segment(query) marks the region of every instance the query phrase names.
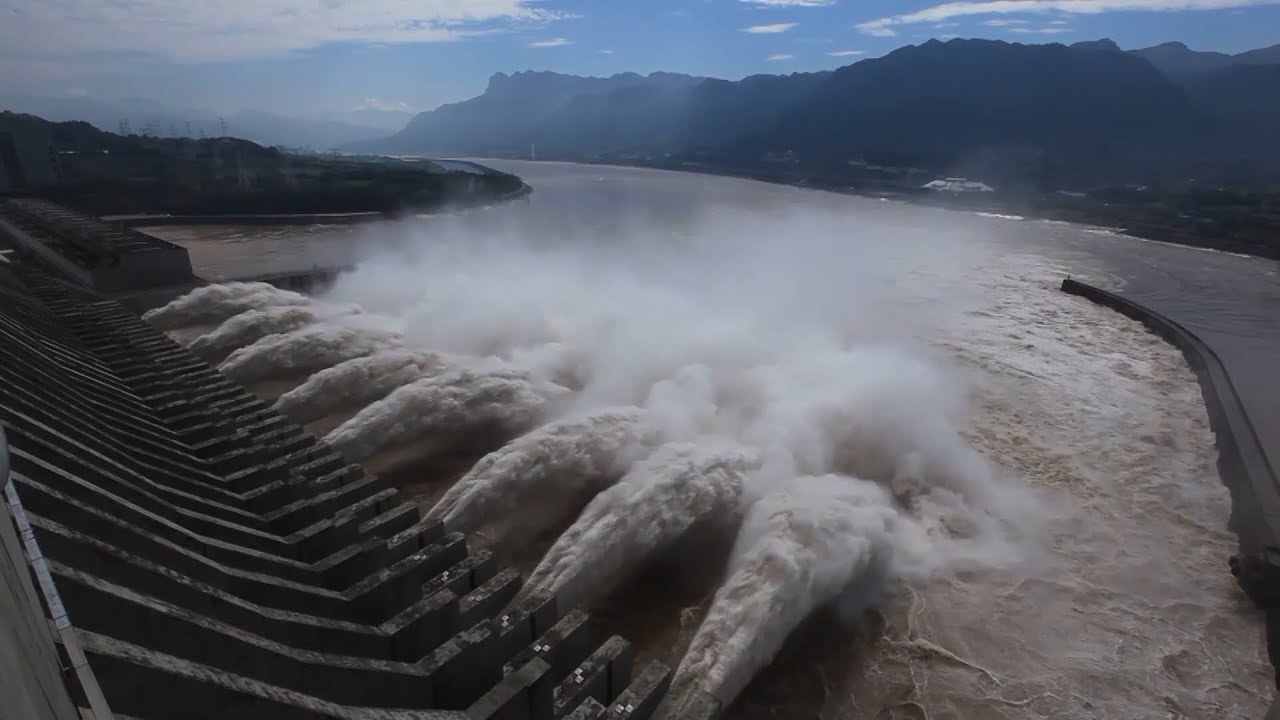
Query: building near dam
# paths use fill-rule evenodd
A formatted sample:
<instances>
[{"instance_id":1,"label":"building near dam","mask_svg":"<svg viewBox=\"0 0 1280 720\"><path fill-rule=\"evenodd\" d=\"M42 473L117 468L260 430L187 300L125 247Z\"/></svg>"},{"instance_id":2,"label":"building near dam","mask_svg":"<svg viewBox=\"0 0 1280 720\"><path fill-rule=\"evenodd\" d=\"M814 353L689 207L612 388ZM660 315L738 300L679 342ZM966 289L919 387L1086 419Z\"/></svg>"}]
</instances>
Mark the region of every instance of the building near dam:
<instances>
[{"instance_id":1,"label":"building near dam","mask_svg":"<svg viewBox=\"0 0 1280 720\"><path fill-rule=\"evenodd\" d=\"M4 491L0 523L0 695L5 719L140 718L537 720L659 717L671 671L656 661L640 667L626 638L601 633L588 615L543 592L521 595L522 577L462 536L421 517L418 507L142 321L118 299L167 279L190 281L190 264L96 221L49 204L7 204L0 208L0 315L0 476ZM719 715L714 699L686 698L678 717L696 720Z\"/></svg>"},{"instance_id":2,"label":"building near dam","mask_svg":"<svg viewBox=\"0 0 1280 720\"><path fill-rule=\"evenodd\" d=\"M994 192L994 188L985 183L964 178L955 177L935 180L923 185L921 189L934 191L955 193Z\"/></svg>"}]
</instances>

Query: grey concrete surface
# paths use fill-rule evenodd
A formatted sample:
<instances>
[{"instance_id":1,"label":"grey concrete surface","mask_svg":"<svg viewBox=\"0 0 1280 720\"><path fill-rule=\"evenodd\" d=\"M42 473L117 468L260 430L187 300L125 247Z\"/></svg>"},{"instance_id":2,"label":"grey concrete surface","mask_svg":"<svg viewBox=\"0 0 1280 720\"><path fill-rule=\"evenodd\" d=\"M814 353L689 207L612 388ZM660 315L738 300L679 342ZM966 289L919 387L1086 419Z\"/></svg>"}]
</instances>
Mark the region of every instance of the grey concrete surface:
<instances>
[{"instance_id":1,"label":"grey concrete surface","mask_svg":"<svg viewBox=\"0 0 1280 720\"><path fill-rule=\"evenodd\" d=\"M78 720L79 716L64 683L50 625L43 612L37 589L32 581L22 546L2 491L8 482L8 455L5 435L0 427L0 703L6 715L25 720Z\"/></svg>"},{"instance_id":2,"label":"grey concrete surface","mask_svg":"<svg viewBox=\"0 0 1280 720\"><path fill-rule=\"evenodd\" d=\"M83 298L35 269L5 267L0 274L0 416L11 443L11 489L22 505L26 531L41 544L37 568L45 568L62 634L52 638L39 600L22 583L35 556L13 551L6 532L0 622L1 717L17 706L22 720L71 720L87 701L139 718L446 718L551 720L567 657L588 655L595 646L574 632L563 653L529 652L529 645L558 626L569 631L584 615L563 626L555 597L537 594L508 608L521 586L518 572L500 567L490 551L468 552L464 537L422 519L416 506L339 456L112 303ZM623 640L612 640L598 673L602 702L630 683L629 653ZM66 648L77 682L66 684L57 648ZM652 678L642 677L635 694L648 692Z\"/></svg>"}]
</instances>

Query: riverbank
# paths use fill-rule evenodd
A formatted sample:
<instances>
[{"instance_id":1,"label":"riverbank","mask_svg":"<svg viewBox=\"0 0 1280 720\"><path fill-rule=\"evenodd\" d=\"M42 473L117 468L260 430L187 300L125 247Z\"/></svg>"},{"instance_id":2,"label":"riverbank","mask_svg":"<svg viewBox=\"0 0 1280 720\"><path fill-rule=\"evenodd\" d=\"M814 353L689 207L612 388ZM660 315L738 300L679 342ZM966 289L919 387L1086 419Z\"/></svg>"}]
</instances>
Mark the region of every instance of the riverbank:
<instances>
[{"instance_id":1,"label":"riverbank","mask_svg":"<svg viewBox=\"0 0 1280 720\"><path fill-rule=\"evenodd\" d=\"M190 224L234 223L279 224L326 222L358 222L368 218L407 215L501 202L529 191L521 178L483 166L440 165L431 160L298 154L232 137L201 139L119 135L101 131L85 123L52 123L34 116L0 112L0 128L48 143L51 152L48 173L26 173L5 188L7 196L50 201L93 217L128 216L137 224L184 222Z\"/></svg>"},{"instance_id":2,"label":"riverbank","mask_svg":"<svg viewBox=\"0 0 1280 720\"><path fill-rule=\"evenodd\" d=\"M107 216L103 218L133 228L173 226L239 225L266 226L349 225L386 220L393 220L420 213L409 211L388 211L382 212L326 213L235 214L189 215L127 215ZM493 206L525 197L532 193L532 188L522 182L520 188L497 198L489 198L473 203L462 202L450 204L449 209L468 209Z\"/></svg>"},{"instance_id":3,"label":"riverbank","mask_svg":"<svg viewBox=\"0 0 1280 720\"><path fill-rule=\"evenodd\" d=\"M864 182L856 178L824 179L793 169L731 167L683 161L653 161L631 158L624 161L594 160L573 160L588 165L605 165L675 171L737 178L869 198L882 199L945 209L1002 216L1012 219L1056 221L1098 228L1134 238L1280 261L1280 193L1210 190L1173 192L1144 188L1104 188L1086 193L1064 193L940 192L902 184Z\"/></svg>"}]
</instances>

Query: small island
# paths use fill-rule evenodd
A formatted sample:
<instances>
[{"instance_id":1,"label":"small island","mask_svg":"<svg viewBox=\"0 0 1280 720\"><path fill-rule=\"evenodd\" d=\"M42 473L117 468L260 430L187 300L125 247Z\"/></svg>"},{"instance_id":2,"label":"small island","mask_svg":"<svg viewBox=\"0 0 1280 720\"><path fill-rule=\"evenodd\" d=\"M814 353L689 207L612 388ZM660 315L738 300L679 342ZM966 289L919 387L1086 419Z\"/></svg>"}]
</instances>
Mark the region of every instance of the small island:
<instances>
[{"instance_id":1,"label":"small island","mask_svg":"<svg viewBox=\"0 0 1280 720\"><path fill-rule=\"evenodd\" d=\"M295 215L374 214L382 216L429 212L449 207L492 204L530 191L518 177L476 164L367 156L320 155L296 153L235 138L166 138L108 133L83 122L52 122L33 116L0 111L0 194L48 199L95 216L155 215L243 220L247 216L280 216Z\"/></svg>"}]
</instances>

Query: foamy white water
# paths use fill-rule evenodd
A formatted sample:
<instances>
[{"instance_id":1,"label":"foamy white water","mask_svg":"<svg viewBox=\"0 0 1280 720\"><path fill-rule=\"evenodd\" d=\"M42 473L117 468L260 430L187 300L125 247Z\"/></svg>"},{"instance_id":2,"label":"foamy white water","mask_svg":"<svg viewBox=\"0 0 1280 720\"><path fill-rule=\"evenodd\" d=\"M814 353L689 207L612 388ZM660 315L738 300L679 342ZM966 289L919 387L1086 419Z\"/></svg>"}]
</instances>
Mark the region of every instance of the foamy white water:
<instances>
[{"instance_id":1,"label":"foamy white water","mask_svg":"<svg viewBox=\"0 0 1280 720\"><path fill-rule=\"evenodd\" d=\"M401 350L392 350L365 357L357 357L311 375L303 384L279 397L275 405L277 410L299 423L308 423L339 411L366 406L385 397L399 387L439 373L447 367L447 359L438 353Z\"/></svg>"},{"instance_id":2,"label":"foamy white water","mask_svg":"<svg viewBox=\"0 0 1280 720\"><path fill-rule=\"evenodd\" d=\"M725 702L732 702L757 672L775 656L789 633L813 611L836 598L839 594L878 565L887 566L900 539L894 537L899 516L887 491L873 483L843 476L802 477L770 493L751 506L737 540L728 573L674 678L670 701L678 705L689 688L697 688Z\"/></svg>"},{"instance_id":3,"label":"foamy white water","mask_svg":"<svg viewBox=\"0 0 1280 720\"><path fill-rule=\"evenodd\" d=\"M700 522L730 522L742 507L746 473L760 466L759 455L748 449L715 441L707 445L684 443L666 445L636 464L619 483L599 494L588 504L576 522L555 543L529 577L522 593L555 593L567 603L583 602L608 592L626 571L641 566L658 552L676 543L689 529Z\"/></svg>"},{"instance_id":4,"label":"foamy white water","mask_svg":"<svg viewBox=\"0 0 1280 720\"><path fill-rule=\"evenodd\" d=\"M742 717L1210 718L1260 717L1271 689L1258 619L1224 568L1235 541L1225 530L1229 499L1214 470L1214 451L1198 387L1177 352L1124 318L1056 291L1060 276L1076 269L1009 240L1032 225L918 210L889 219L847 199L722 180L661 175L661 194L697 206L690 212L629 213L625 202L613 202L609 227L544 225L535 222L435 223L406 253L372 259L338 282L330 299L358 303L402 333L405 349L480 357L495 353L534 379L554 379L574 391L530 417L527 427L617 406L641 406L662 438L690 443L719 436L759 454L764 463L742 481L745 505L782 493L801 476L861 475L889 494L894 516L913 532L893 534L891 562L835 601L840 617L871 602L885 613L885 637L872 643L856 628L827 619L821 642L782 651L778 664L765 664L794 621L752 625L751 603L671 608L672 622L757 629L740 638L743 652L698 661L727 696L761 666L736 702ZM384 404L408 385L367 409L370 430L348 429L355 444L377 449L384 429L402 443L453 424L435 419L435 400ZM493 417L497 410L480 392L433 389L457 418ZM782 584L773 589L803 611L829 595ZM681 183L754 193L739 206ZM740 563L723 577L707 577L709 595L731 593ZM678 665L683 647L644 649ZM643 170L600 169L612 178L649 177ZM798 564L792 577L840 577ZM817 558L821 547L797 544L796 553ZM577 185L560 200L590 194ZM515 462L501 476L523 477Z\"/></svg>"},{"instance_id":5,"label":"foamy white water","mask_svg":"<svg viewBox=\"0 0 1280 720\"><path fill-rule=\"evenodd\" d=\"M368 356L400 346L400 334L372 327L352 327L330 323L306 327L287 333L268 335L248 346L235 351L219 366L219 370L238 381L249 383L267 379L314 373L355 358Z\"/></svg>"},{"instance_id":6,"label":"foamy white water","mask_svg":"<svg viewBox=\"0 0 1280 720\"><path fill-rule=\"evenodd\" d=\"M527 431L538 423L550 404L568 391L548 381L540 381L523 371L509 368L491 369L460 368L399 387L385 398L371 405L331 432L324 440L355 461L366 458L381 450L429 436L434 433L463 433L497 425L512 436Z\"/></svg>"},{"instance_id":7,"label":"foamy white water","mask_svg":"<svg viewBox=\"0 0 1280 720\"><path fill-rule=\"evenodd\" d=\"M484 457L460 480L452 486L426 516L430 520L443 522L452 531L469 532L497 519L521 517L527 529L536 534L569 511L578 509L588 500L622 474L632 459L647 450L646 441L651 439L642 409L631 407L607 409L550 423L523 436Z\"/></svg>"},{"instance_id":8,"label":"foamy white water","mask_svg":"<svg viewBox=\"0 0 1280 720\"><path fill-rule=\"evenodd\" d=\"M162 307L148 311L142 317L157 328L163 330L172 330L186 327L221 323L234 316L249 310L282 305L305 306L311 302L306 296L261 282L235 282L202 286Z\"/></svg>"},{"instance_id":9,"label":"foamy white water","mask_svg":"<svg viewBox=\"0 0 1280 720\"><path fill-rule=\"evenodd\" d=\"M314 323L320 317L313 308L306 306L278 306L246 311L230 318L213 330L192 340L186 347L191 352L207 360L221 359L232 352L255 342L268 335L288 333Z\"/></svg>"}]
</instances>

